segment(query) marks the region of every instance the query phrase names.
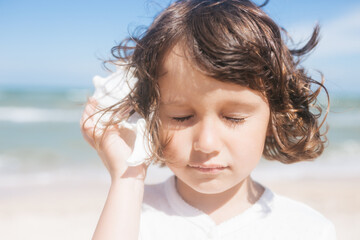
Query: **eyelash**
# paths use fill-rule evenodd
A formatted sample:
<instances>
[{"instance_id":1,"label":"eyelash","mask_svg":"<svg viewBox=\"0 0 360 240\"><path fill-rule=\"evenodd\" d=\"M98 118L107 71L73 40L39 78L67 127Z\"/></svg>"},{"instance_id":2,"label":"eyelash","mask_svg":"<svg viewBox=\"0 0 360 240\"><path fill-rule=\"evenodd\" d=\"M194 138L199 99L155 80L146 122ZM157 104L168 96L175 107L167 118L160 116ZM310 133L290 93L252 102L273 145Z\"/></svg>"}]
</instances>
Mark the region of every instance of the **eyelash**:
<instances>
[{"instance_id":1,"label":"eyelash","mask_svg":"<svg viewBox=\"0 0 360 240\"><path fill-rule=\"evenodd\" d=\"M191 118L193 116L187 116L185 117L173 117L172 119L178 122L183 122Z\"/></svg>"},{"instance_id":2,"label":"eyelash","mask_svg":"<svg viewBox=\"0 0 360 240\"><path fill-rule=\"evenodd\" d=\"M245 119L246 118L237 118L225 117L225 119L227 119L229 121L233 122L234 124L238 124L242 123Z\"/></svg>"},{"instance_id":3,"label":"eyelash","mask_svg":"<svg viewBox=\"0 0 360 240\"><path fill-rule=\"evenodd\" d=\"M232 126L237 125L243 123L243 120L244 122L245 118L238 118L224 117L228 122L229 120L230 125ZM185 117L173 117L172 119L176 121L177 122L183 122L187 120L188 120L194 116L187 116Z\"/></svg>"}]
</instances>

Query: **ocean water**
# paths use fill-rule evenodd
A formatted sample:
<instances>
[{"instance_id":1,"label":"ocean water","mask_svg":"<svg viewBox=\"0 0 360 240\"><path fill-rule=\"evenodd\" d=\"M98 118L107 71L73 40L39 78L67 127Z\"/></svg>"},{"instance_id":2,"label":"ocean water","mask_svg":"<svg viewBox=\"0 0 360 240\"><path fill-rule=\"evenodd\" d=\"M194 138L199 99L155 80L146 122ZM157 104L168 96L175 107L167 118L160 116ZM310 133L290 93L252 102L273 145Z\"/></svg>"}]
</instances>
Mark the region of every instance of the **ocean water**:
<instances>
[{"instance_id":1,"label":"ocean water","mask_svg":"<svg viewBox=\"0 0 360 240\"><path fill-rule=\"evenodd\" d=\"M64 167L83 165L90 165L96 161L94 152L82 138L79 126L79 122L86 98L91 95L91 90L85 89L40 90L13 89L0 91L0 172L12 173L13 172L28 172L49 170Z\"/></svg>"},{"instance_id":2,"label":"ocean water","mask_svg":"<svg viewBox=\"0 0 360 240\"><path fill-rule=\"evenodd\" d=\"M18 89L0 89L0 176L15 174L42 173L61 169L65 171L72 169L96 169L101 167L101 162L94 151L82 138L79 126L79 122L86 98L92 94L93 89L44 89L40 90ZM331 109L328 116L327 122L329 126L328 145L323 155L312 164L314 171L321 171L325 174L338 174L346 176L350 174L360 175L360 95L338 94L331 96ZM293 175L299 169L304 168L303 173L307 173L307 162L284 170L288 174ZM278 163L262 160L260 164L265 169L269 166L278 169L282 168ZM258 175L263 175L267 172L259 170Z\"/></svg>"}]
</instances>

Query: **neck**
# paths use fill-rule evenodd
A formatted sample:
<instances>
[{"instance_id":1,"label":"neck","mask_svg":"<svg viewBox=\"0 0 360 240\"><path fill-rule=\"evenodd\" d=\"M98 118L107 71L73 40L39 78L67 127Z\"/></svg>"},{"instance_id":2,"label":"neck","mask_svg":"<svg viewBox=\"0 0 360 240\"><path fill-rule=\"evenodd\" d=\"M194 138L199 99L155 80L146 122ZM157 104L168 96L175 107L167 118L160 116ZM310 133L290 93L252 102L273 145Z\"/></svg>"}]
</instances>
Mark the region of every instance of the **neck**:
<instances>
[{"instance_id":1,"label":"neck","mask_svg":"<svg viewBox=\"0 0 360 240\"><path fill-rule=\"evenodd\" d=\"M207 194L198 192L187 185L177 178L176 185L178 191L180 195L187 203L203 212L208 215L218 224L240 214L253 205L261 196L265 189L259 184L253 181L249 175L249 177L227 190L223 192L214 194Z\"/></svg>"}]
</instances>

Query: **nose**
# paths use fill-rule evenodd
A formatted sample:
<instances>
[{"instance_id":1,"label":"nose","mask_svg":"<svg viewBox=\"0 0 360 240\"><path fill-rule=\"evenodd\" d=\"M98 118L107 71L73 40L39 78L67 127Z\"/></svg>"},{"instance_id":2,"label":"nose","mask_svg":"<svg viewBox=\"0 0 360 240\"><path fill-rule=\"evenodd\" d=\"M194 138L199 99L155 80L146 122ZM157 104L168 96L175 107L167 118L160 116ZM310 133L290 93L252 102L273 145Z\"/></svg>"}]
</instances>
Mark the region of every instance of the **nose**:
<instances>
[{"instance_id":1,"label":"nose","mask_svg":"<svg viewBox=\"0 0 360 240\"><path fill-rule=\"evenodd\" d=\"M209 118L210 119L205 119L200 121L196 124L193 145L193 147L195 151L199 151L208 154L213 153L217 153L220 151L222 142L221 139L221 134L218 130L217 128L216 121L212 120Z\"/></svg>"}]
</instances>

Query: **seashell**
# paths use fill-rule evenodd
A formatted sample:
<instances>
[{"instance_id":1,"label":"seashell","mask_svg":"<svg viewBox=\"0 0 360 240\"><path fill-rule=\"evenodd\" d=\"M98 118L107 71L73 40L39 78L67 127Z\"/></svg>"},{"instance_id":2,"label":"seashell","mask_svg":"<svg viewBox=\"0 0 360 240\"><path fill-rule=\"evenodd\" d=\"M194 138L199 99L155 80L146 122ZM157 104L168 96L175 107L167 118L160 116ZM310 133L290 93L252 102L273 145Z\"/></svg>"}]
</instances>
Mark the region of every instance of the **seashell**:
<instances>
[{"instance_id":1,"label":"seashell","mask_svg":"<svg viewBox=\"0 0 360 240\"><path fill-rule=\"evenodd\" d=\"M126 97L131 91L138 79L134 76L133 69L126 71L125 67L118 67L117 71L105 78L96 75L93 79L93 83L95 87L95 91L92 97L97 100L100 108L107 108L117 103ZM136 135L133 152L125 162L130 166L136 166L142 164L149 156L150 150L149 152L148 145L144 142L149 139L145 138L146 121L136 111L133 115L119 123L119 128L127 128L133 131ZM100 127L110 120L111 114L110 112L104 113L99 121ZM98 119L101 114L98 114Z\"/></svg>"}]
</instances>

